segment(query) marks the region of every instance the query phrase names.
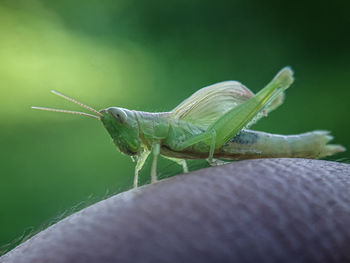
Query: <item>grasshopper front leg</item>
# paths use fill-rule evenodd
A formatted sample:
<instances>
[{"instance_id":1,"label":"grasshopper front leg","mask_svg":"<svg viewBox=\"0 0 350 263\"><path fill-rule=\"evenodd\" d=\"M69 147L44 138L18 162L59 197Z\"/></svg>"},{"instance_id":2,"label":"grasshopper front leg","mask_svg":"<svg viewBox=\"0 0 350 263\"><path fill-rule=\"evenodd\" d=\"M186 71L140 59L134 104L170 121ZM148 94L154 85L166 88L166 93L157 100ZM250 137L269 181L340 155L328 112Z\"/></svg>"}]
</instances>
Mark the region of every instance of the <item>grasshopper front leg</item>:
<instances>
[{"instance_id":1,"label":"grasshopper front leg","mask_svg":"<svg viewBox=\"0 0 350 263\"><path fill-rule=\"evenodd\" d=\"M134 188L137 188L138 184L138 178L139 172L142 168L144 164L150 153L150 151L145 149L143 149L143 150L139 156L138 155L137 163L135 167L134 181L133 184Z\"/></svg>"},{"instance_id":2,"label":"grasshopper front leg","mask_svg":"<svg viewBox=\"0 0 350 263\"><path fill-rule=\"evenodd\" d=\"M157 177L156 173L157 165L157 160L160 153L160 143L158 142L156 142L152 144L153 159L151 171L151 183L153 183L157 182Z\"/></svg>"},{"instance_id":3,"label":"grasshopper front leg","mask_svg":"<svg viewBox=\"0 0 350 263\"><path fill-rule=\"evenodd\" d=\"M151 152L152 151L146 150L148 149L143 149L137 160L137 163L135 167L134 184L133 183L134 188L137 188L138 184L138 175L148 157ZM156 172L157 162L158 157L160 153L160 144L158 143L153 143L152 148L153 155L153 159L151 171L151 183L153 183L157 182Z\"/></svg>"},{"instance_id":4,"label":"grasshopper front leg","mask_svg":"<svg viewBox=\"0 0 350 263\"><path fill-rule=\"evenodd\" d=\"M180 151L197 143L202 142L210 146L209 155L209 161L213 159L214 150L219 148L232 138L262 110L293 83L293 72L288 67L281 70L270 83L253 97L236 107L234 107L208 127L206 131L177 144L174 150Z\"/></svg>"}]
</instances>

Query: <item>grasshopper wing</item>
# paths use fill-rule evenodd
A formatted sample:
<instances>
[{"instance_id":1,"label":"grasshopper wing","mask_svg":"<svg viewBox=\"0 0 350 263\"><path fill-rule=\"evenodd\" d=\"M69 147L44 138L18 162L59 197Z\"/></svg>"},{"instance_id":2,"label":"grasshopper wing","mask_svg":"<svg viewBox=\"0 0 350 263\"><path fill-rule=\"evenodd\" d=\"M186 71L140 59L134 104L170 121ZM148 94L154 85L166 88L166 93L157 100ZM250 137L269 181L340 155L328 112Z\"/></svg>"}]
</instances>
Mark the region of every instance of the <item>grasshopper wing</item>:
<instances>
[{"instance_id":1,"label":"grasshopper wing","mask_svg":"<svg viewBox=\"0 0 350 263\"><path fill-rule=\"evenodd\" d=\"M185 120L198 125L208 126L229 110L255 95L250 90L240 83L235 81L225 81L205 87L199 90L176 107L172 112L173 116L179 119Z\"/></svg>"},{"instance_id":2,"label":"grasshopper wing","mask_svg":"<svg viewBox=\"0 0 350 263\"><path fill-rule=\"evenodd\" d=\"M199 90L176 107L171 113L175 118L185 120L192 123L206 127L210 126L214 122L228 111L254 96L254 93L238 81L225 81L205 87ZM262 117L267 115L267 113L279 106L283 101L283 93L273 101L269 105L266 109L253 120L255 122Z\"/></svg>"}]
</instances>

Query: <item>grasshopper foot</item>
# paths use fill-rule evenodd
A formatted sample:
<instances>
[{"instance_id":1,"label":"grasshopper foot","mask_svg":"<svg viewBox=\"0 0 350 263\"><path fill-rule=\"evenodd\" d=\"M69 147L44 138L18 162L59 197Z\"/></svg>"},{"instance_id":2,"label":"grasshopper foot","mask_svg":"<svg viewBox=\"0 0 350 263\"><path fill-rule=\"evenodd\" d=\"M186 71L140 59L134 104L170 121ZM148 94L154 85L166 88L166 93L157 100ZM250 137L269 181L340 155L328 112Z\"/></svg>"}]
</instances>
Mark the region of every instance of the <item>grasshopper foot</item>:
<instances>
[{"instance_id":1,"label":"grasshopper foot","mask_svg":"<svg viewBox=\"0 0 350 263\"><path fill-rule=\"evenodd\" d=\"M230 162L226 162L218 159L207 159L208 164L211 166L216 166L223 165L228 163Z\"/></svg>"}]
</instances>

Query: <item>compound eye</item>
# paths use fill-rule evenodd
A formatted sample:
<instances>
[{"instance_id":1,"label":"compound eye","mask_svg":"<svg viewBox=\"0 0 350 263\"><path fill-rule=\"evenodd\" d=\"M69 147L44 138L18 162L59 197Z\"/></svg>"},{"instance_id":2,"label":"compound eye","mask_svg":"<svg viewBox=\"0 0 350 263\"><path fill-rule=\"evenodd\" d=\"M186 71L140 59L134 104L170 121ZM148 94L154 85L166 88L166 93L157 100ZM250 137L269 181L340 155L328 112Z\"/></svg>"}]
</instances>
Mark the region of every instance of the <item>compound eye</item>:
<instances>
[{"instance_id":1,"label":"compound eye","mask_svg":"<svg viewBox=\"0 0 350 263\"><path fill-rule=\"evenodd\" d=\"M114 107L112 107L108 109L108 112L111 113L112 116L121 124L125 123L127 120L127 115L122 109Z\"/></svg>"}]
</instances>

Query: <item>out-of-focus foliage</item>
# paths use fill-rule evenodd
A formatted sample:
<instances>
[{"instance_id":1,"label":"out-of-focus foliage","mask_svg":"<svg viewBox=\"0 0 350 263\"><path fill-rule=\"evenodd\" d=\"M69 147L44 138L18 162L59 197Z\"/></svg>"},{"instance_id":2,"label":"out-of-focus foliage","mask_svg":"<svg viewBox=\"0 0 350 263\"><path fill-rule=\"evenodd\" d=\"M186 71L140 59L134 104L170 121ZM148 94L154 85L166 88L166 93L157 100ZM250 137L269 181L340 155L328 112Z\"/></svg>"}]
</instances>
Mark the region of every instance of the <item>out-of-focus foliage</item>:
<instances>
[{"instance_id":1,"label":"out-of-focus foliage","mask_svg":"<svg viewBox=\"0 0 350 263\"><path fill-rule=\"evenodd\" d=\"M100 123L92 119L60 114L32 111L30 105L55 107L75 110L76 106L51 95L48 90L55 89L74 97L98 109L113 106L149 111L165 111L171 109L199 88L220 81L233 79L240 81L256 92L264 86L280 68L288 64L295 70L296 82L289 91L284 105L254 127L260 130L288 134L320 129L330 129L335 137L335 142L350 147L348 116L350 112L350 42L349 3L345 1L322 2L310 1L303 2L243 0L229 1L155 1L118 0L114 1L42 1L38 0L0 1L0 154L1 165L0 188L0 245L9 244L18 237L24 237L32 230L37 231L71 211L82 201L82 206L131 187L134 163L117 151ZM176 165L164 160L159 167L163 177L182 171ZM149 164L142 172L142 182L149 181ZM349 158L349 153L343 153L333 158Z\"/></svg>"}]
</instances>

